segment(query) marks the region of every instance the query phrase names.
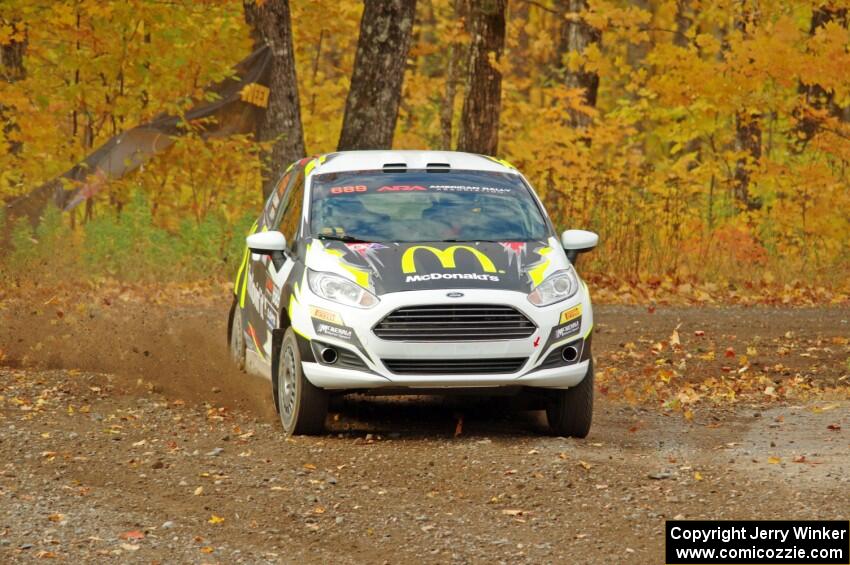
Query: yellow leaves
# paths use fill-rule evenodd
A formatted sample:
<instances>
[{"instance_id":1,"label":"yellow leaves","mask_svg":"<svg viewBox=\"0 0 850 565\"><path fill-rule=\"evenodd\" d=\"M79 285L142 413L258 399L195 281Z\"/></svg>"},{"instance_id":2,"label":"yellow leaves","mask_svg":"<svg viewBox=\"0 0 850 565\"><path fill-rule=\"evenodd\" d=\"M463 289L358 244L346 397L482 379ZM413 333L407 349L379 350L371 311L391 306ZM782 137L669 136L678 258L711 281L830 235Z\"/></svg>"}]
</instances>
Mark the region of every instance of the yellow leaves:
<instances>
[{"instance_id":1,"label":"yellow leaves","mask_svg":"<svg viewBox=\"0 0 850 565\"><path fill-rule=\"evenodd\" d=\"M208 520L207 522L212 525L219 525L224 523L225 522L225 518L213 514Z\"/></svg>"},{"instance_id":2,"label":"yellow leaves","mask_svg":"<svg viewBox=\"0 0 850 565\"><path fill-rule=\"evenodd\" d=\"M782 461L780 457L776 456L769 456L767 462L770 464L778 464Z\"/></svg>"}]
</instances>

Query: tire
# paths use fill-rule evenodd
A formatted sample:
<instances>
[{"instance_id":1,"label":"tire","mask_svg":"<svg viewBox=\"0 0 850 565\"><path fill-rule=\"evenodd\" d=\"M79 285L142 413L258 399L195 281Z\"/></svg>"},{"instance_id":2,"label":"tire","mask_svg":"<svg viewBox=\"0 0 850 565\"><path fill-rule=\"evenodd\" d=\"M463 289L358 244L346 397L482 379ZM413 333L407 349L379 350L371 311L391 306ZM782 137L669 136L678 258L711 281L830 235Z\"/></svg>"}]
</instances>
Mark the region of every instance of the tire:
<instances>
[{"instance_id":1,"label":"tire","mask_svg":"<svg viewBox=\"0 0 850 565\"><path fill-rule=\"evenodd\" d=\"M238 303L234 303L234 307L231 320L229 342L229 347L231 359L240 371L245 371L246 347L245 336L242 323L242 313L241 309L238 305Z\"/></svg>"},{"instance_id":2,"label":"tire","mask_svg":"<svg viewBox=\"0 0 850 565\"><path fill-rule=\"evenodd\" d=\"M300 352L294 331L289 327L285 333L281 346L278 369L277 396L280 420L287 437L294 435L317 435L324 432L324 425L328 410L328 396L325 390L313 386L303 374Z\"/></svg>"},{"instance_id":3,"label":"tire","mask_svg":"<svg viewBox=\"0 0 850 565\"><path fill-rule=\"evenodd\" d=\"M553 391L546 409L549 426L553 434L566 437L585 438L590 431L593 411L594 379L593 363L591 359L585 378L579 384L568 389Z\"/></svg>"}]
</instances>

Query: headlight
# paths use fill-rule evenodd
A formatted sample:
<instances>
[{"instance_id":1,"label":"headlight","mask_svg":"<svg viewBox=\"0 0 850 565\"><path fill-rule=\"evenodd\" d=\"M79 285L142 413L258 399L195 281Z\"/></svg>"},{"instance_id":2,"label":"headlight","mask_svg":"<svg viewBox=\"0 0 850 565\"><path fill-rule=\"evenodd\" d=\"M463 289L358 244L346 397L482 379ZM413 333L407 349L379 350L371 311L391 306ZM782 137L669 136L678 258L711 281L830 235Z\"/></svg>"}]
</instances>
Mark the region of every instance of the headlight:
<instances>
[{"instance_id":1,"label":"headlight","mask_svg":"<svg viewBox=\"0 0 850 565\"><path fill-rule=\"evenodd\" d=\"M550 276L536 287L528 296L528 300L533 304L539 307L546 306L564 300L573 296L577 293L579 287L577 278L573 269L569 269L556 272Z\"/></svg>"},{"instance_id":2,"label":"headlight","mask_svg":"<svg viewBox=\"0 0 850 565\"><path fill-rule=\"evenodd\" d=\"M318 272L308 269L308 283L312 292L328 300L350 306L361 308L371 308L380 301L374 294L345 278L338 275L324 272Z\"/></svg>"}]
</instances>

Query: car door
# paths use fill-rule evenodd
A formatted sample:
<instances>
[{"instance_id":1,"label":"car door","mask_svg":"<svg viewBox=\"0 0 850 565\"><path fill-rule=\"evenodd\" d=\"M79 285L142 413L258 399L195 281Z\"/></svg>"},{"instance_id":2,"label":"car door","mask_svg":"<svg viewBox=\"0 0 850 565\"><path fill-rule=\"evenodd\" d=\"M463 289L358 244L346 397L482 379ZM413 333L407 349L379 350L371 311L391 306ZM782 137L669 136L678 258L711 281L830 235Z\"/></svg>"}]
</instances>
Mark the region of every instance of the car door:
<instances>
[{"instance_id":1,"label":"car door","mask_svg":"<svg viewBox=\"0 0 850 565\"><path fill-rule=\"evenodd\" d=\"M247 291L250 305L247 309L246 315L247 350L256 354L257 360L265 367L270 363L272 347L272 332L277 327L280 308L281 289L294 265L291 254L287 254L284 264L277 268L269 256L265 255L251 254L247 285ZM264 212L258 223L258 231L278 230L283 232L287 239L287 245L292 249L296 238L289 228L292 216L300 215L303 204L303 164L297 163L291 166L277 184L265 207Z\"/></svg>"}]
</instances>

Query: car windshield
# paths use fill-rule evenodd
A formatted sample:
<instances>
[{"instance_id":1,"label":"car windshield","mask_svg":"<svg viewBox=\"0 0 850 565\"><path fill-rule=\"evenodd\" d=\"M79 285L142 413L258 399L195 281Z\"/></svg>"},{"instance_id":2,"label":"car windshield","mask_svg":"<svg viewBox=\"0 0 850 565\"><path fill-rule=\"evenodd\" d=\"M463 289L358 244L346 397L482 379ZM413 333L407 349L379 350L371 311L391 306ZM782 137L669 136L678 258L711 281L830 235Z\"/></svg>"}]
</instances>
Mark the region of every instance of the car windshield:
<instances>
[{"instance_id":1,"label":"car windshield","mask_svg":"<svg viewBox=\"0 0 850 565\"><path fill-rule=\"evenodd\" d=\"M525 241L546 239L548 229L538 206L521 177L515 174L483 171L428 172L424 171L391 172L375 171L354 171L316 175L312 178L311 231L314 236L352 241L432 242L447 241Z\"/></svg>"}]
</instances>

